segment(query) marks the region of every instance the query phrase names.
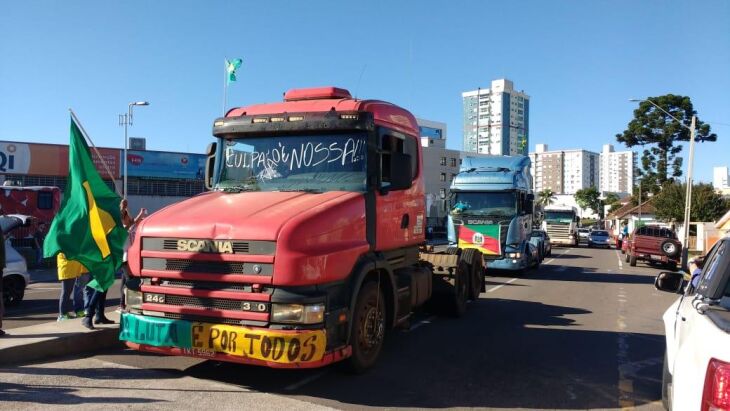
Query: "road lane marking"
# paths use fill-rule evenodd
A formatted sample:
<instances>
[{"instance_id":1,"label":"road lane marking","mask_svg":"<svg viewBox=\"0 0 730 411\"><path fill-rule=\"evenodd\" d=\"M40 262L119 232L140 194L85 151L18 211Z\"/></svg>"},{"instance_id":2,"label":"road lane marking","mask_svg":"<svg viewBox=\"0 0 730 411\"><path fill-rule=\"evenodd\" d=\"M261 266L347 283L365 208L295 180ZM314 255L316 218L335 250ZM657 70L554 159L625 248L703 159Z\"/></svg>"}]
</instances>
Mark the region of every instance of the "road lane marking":
<instances>
[{"instance_id":1,"label":"road lane marking","mask_svg":"<svg viewBox=\"0 0 730 411\"><path fill-rule=\"evenodd\" d=\"M627 328L627 319L625 315L626 309L625 305L626 299L626 294L624 288L620 287L618 295L618 316L616 321L617 327L619 331L617 339L617 358L619 375L618 376L618 398L620 406L622 409L633 409L635 403L633 400L633 382L632 375L627 372L629 361L629 348L628 335L625 331Z\"/></svg>"},{"instance_id":2,"label":"road lane marking","mask_svg":"<svg viewBox=\"0 0 730 411\"><path fill-rule=\"evenodd\" d=\"M621 256L618 250L615 250L617 256L619 268L621 270L623 270L623 261L621 260Z\"/></svg>"},{"instance_id":3,"label":"road lane marking","mask_svg":"<svg viewBox=\"0 0 730 411\"><path fill-rule=\"evenodd\" d=\"M327 373L327 371L323 371L305 378L298 382L289 385L285 387L286 392L287 391L292 391L297 389L322 377L323 376Z\"/></svg>"},{"instance_id":4,"label":"road lane marking","mask_svg":"<svg viewBox=\"0 0 730 411\"><path fill-rule=\"evenodd\" d=\"M437 317L435 316L431 316L426 319L421 321L414 325L409 328L406 332L410 332L424 325L429 324Z\"/></svg>"},{"instance_id":5,"label":"road lane marking","mask_svg":"<svg viewBox=\"0 0 730 411\"><path fill-rule=\"evenodd\" d=\"M518 278L512 278L512 279L503 284L496 286L486 291L488 292L492 292L498 290L498 289L503 287L506 285L518 280Z\"/></svg>"}]
</instances>

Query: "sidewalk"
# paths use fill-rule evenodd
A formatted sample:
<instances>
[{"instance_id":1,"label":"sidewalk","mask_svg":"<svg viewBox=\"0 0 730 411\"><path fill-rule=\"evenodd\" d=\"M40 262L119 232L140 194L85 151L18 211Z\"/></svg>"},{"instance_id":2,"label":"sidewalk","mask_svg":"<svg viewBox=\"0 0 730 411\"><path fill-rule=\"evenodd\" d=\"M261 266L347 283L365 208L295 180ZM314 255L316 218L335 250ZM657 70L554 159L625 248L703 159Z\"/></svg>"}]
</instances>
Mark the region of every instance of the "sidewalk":
<instances>
[{"instance_id":1,"label":"sidewalk","mask_svg":"<svg viewBox=\"0 0 730 411\"><path fill-rule=\"evenodd\" d=\"M112 325L95 325L96 330L89 330L83 327L80 319L73 319L60 322L50 322L24 327L7 330L7 334L0 338L0 365L13 364L22 364L54 357L93 352L98 350L117 346L121 347L122 343L118 340L119 314L113 311L107 311L106 316L117 323Z\"/></svg>"}]
</instances>

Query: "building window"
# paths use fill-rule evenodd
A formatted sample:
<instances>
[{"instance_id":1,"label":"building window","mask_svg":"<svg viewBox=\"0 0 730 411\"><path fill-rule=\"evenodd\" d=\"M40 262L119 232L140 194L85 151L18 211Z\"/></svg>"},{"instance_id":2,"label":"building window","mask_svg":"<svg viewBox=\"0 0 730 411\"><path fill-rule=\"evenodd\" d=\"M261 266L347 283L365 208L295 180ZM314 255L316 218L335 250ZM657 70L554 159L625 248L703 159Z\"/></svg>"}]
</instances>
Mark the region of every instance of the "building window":
<instances>
[{"instance_id":1,"label":"building window","mask_svg":"<svg viewBox=\"0 0 730 411\"><path fill-rule=\"evenodd\" d=\"M456 167L456 158L451 158L450 161L450 166L452 167Z\"/></svg>"},{"instance_id":2,"label":"building window","mask_svg":"<svg viewBox=\"0 0 730 411\"><path fill-rule=\"evenodd\" d=\"M445 188L441 188L439 191L439 194L440 198L444 197L446 196L446 192Z\"/></svg>"},{"instance_id":3,"label":"building window","mask_svg":"<svg viewBox=\"0 0 730 411\"><path fill-rule=\"evenodd\" d=\"M446 182L446 173L440 173L440 181L444 182L445 180Z\"/></svg>"},{"instance_id":4,"label":"building window","mask_svg":"<svg viewBox=\"0 0 730 411\"><path fill-rule=\"evenodd\" d=\"M446 166L446 157L441 157L440 160L440 165L442 166Z\"/></svg>"}]
</instances>

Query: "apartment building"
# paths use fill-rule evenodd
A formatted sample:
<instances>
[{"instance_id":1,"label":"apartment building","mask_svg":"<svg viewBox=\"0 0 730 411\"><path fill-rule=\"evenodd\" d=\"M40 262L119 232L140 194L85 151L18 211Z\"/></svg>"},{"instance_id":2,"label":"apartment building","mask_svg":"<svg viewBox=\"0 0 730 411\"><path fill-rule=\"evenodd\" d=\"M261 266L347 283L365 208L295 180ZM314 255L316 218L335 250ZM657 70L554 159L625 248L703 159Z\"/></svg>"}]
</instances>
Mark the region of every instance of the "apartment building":
<instances>
[{"instance_id":1,"label":"apartment building","mask_svg":"<svg viewBox=\"0 0 730 411\"><path fill-rule=\"evenodd\" d=\"M532 164L531 170L533 178L533 188L536 193L549 188L556 194L575 194L578 190L590 187L598 188L600 173L600 154L581 149L549 151L547 144L537 144L535 152L529 153Z\"/></svg>"},{"instance_id":2,"label":"apartment building","mask_svg":"<svg viewBox=\"0 0 730 411\"><path fill-rule=\"evenodd\" d=\"M529 147L529 105L530 97L523 91L515 91L513 82L507 79L498 79L491 82L491 88L480 88L462 93L463 107L463 148L465 152L496 155L526 155Z\"/></svg>"},{"instance_id":3,"label":"apartment building","mask_svg":"<svg viewBox=\"0 0 730 411\"><path fill-rule=\"evenodd\" d=\"M599 188L601 192L606 192L615 193L621 195L630 195L633 191L634 183L636 175L635 173L637 160L636 153L629 151L615 152L612 144L605 144L603 147L600 157L600 181Z\"/></svg>"}]
</instances>

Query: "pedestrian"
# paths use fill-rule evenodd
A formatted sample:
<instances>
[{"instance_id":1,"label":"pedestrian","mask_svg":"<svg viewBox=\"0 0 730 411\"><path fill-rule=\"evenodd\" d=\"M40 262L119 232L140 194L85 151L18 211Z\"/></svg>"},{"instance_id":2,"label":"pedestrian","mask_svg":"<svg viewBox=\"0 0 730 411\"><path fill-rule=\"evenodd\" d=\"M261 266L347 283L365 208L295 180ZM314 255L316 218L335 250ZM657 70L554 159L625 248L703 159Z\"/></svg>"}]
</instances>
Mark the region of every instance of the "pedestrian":
<instances>
[{"instance_id":1,"label":"pedestrian","mask_svg":"<svg viewBox=\"0 0 730 411\"><path fill-rule=\"evenodd\" d=\"M122 266L122 270L120 290L120 306L118 310L120 312L125 309L125 302L124 289L128 276L127 255L127 251L133 240L136 229L136 225L144 218L147 213L147 209L142 207L136 217L132 218L128 210L128 203L126 199L122 199L120 203L120 211L123 227L127 229L129 234L127 240L124 245L124 250Z\"/></svg>"},{"instance_id":2,"label":"pedestrian","mask_svg":"<svg viewBox=\"0 0 730 411\"><path fill-rule=\"evenodd\" d=\"M43 260L43 243L45 235L45 231L46 227L44 222L39 223L35 232L33 236L33 241L36 252L36 266L40 266Z\"/></svg>"},{"instance_id":3,"label":"pedestrian","mask_svg":"<svg viewBox=\"0 0 730 411\"><path fill-rule=\"evenodd\" d=\"M63 253L57 253L57 268L58 278L61 282L62 287L59 299L59 315L56 321L63 321L72 318L71 314L78 318L84 316L84 310L85 302L83 296L83 289L89 277L88 270L80 263L76 261L67 259Z\"/></svg>"},{"instance_id":4,"label":"pedestrian","mask_svg":"<svg viewBox=\"0 0 730 411\"><path fill-rule=\"evenodd\" d=\"M5 248L5 240L1 229L0 231L0 286L0 337L6 335L6 332L2 330L2 319L4 315L4 305L3 280L3 273L5 266L6 261Z\"/></svg>"}]
</instances>

